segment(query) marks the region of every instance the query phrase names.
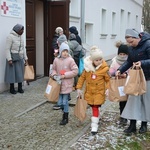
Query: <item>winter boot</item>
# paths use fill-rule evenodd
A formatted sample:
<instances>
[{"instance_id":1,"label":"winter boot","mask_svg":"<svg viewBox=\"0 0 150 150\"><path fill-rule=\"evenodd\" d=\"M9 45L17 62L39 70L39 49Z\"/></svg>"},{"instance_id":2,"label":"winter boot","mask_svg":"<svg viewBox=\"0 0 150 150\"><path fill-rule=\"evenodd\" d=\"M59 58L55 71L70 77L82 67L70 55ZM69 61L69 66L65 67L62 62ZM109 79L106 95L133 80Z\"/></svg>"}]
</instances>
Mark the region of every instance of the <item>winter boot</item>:
<instances>
[{"instance_id":1,"label":"winter boot","mask_svg":"<svg viewBox=\"0 0 150 150\"><path fill-rule=\"evenodd\" d=\"M62 119L60 123L60 125L66 125L68 122L68 114L70 113L65 113L64 111Z\"/></svg>"},{"instance_id":2,"label":"winter boot","mask_svg":"<svg viewBox=\"0 0 150 150\"><path fill-rule=\"evenodd\" d=\"M127 119L120 117L120 121L119 124L122 125L127 125Z\"/></svg>"},{"instance_id":3,"label":"winter boot","mask_svg":"<svg viewBox=\"0 0 150 150\"><path fill-rule=\"evenodd\" d=\"M11 83L10 86L10 93L12 94L16 94L18 92L16 92L14 87L14 83Z\"/></svg>"},{"instance_id":4,"label":"winter boot","mask_svg":"<svg viewBox=\"0 0 150 150\"><path fill-rule=\"evenodd\" d=\"M131 135L132 133L136 133L136 120L130 120L130 124L128 128L123 131L128 135Z\"/></svg>"},{"instance_id":5,"label":"winter boot","mask_svg":"<svg viewBox=\"0 0 150 150\"><path fill-rule=\"evenodd\" d=\"M142 120L141 126L139 130L140 135L141 134L147 132L147 122L143 122Z\"/></svg>"},{"instance_id":6,"label":"winter boot","mask_svg":"<svg viewBox=\"0 0 150 150\"><path fill-rule=\"evenodd\" d=\"M98 129L99 117L96 117L92 116L91 119L91 131L92 135L93 135L97 134Z\"/></svg>"},{"instance_id":7,"label":"winter boot","mask_svg":"<svg viewBox=\"0 0 150 150\"><path fill-rule=\"evenodd\" d=\"M20 93L24 93L23 89L22 88L22 83L18 83L18 92Z\"/></svg>"}]
</instances>

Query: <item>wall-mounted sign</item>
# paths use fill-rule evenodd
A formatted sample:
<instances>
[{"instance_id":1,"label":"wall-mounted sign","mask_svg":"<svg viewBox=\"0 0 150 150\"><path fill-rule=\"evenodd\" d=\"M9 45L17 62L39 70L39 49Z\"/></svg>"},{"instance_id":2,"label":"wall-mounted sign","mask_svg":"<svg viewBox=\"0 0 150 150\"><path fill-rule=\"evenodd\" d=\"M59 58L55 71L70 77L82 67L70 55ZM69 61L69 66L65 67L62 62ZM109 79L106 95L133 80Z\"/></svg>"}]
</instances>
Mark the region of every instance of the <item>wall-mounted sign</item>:
<instances>
[{"instance_id":1,"label":"wall-mounted sign","mask_svg":"<svg viewBox=\"0 0 150 150\"><path fill-rule=\"evenodd\" d=\"M2 16L11 17L21 18L22 16L22 9L20 1L22 0L19 0L19 2L16 0L1 0L1 3L0 8L1 14Z\"/></svg>"}]
</instances>

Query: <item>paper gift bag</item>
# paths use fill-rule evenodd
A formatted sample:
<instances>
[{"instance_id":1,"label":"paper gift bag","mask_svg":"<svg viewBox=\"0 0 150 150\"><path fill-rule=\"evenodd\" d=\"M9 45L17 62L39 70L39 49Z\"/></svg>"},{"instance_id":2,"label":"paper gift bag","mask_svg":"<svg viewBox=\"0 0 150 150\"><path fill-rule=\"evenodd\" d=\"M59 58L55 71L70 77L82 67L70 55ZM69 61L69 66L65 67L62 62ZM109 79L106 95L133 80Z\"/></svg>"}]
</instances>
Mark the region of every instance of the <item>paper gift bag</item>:
<instances>
[{"instance_id":1,"label":"paper gift bag","mask_svg":"<svg viewBox=\"0 0 150 150\"><path fill-rule=\"evenodd\" d=\"M25 66L24 75L24 80L33 80L35 75L34 73L34 69L32 65L27 65Z\"/></svg>"},{"instance_id":2,"label":"paper gift bag","mask_svg":"<svg viewBox=\"0 0 150 150\"><path fill-rule=\"evenodd\" d=\"M140 95L144 94L146 91L146 82L145 77L143 73L143 70L141 68L137 69L132 67L129 71L127 79L125 84L124 91L126 94L133 95L137 96Z\"/></svg>"},{"instance_id":3,"label":"paper gift bag","mask_svg":"<svg viewBox=\"0 0 150 150\"><path fill-rule=\"evenodd\" d=\"M124 93L124 87L126 80L126 78L111 78L110 80L110 84L108 96L108 99L111 101L117 102L122 101L127 101L128 96Z\"/></svg>"},{"instance_id":4,"label":"paper gift bag","mask_svg":"<svg viewBox=\"0 0 150 150\"><path fill-rule=\"evenodd\" d=\"M76 102L76 104L74 108L74 114L80 121L84 121L86 117L86 116L87 102L83 99L82 98L78 98Z\"/></svg>"},{"instance_id":5,"label":"paper gift bag","mask_svg":"<svg viewBox=\"0 0 150 150\"><path fill-rule=\"evenodd\" d=\"M140 78L140 82L139 91L139 95L141 95L145 93L146 93L146 80L142 69L139 70Z\"/></svg>"},{"instance_id":6,"label":"paper gift bag","mask_svg":"<svg viewBox=\"0 0 150 150\"><path fill-rule=\"evenodd\" d=\"M50 102L57 102L59 97L60 89L60 84L56 83L58 82L56 81L51 78L50 78L47 85L44 95Z\"/></svg>"}]
</instances>

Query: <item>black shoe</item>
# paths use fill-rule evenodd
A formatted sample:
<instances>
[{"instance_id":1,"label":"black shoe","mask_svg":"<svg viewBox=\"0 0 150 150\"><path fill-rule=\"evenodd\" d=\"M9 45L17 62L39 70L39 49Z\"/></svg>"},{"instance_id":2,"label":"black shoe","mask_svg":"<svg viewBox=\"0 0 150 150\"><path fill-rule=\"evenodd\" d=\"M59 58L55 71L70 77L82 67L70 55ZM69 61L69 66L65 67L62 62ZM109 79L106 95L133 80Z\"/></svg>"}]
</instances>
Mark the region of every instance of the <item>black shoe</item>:
<instances>
[{"instance_id":1,"label":"black shoe","mask_svg":"<svg viewBox=\"0 0 150 150\"><path fill-rule=\"evenodd\" d=\"M143 122L142 120L141 126L139 130L139 132L140 134L148 132L147 131L147 122Z\"/></svg>"},{"instance_id":2,"label":"black shoe","mask_svg":"<svg viewBox=\"0 0 150 150\"><path fill-rule=\"evenodd\" d=\"M140 128L139 131L140 134L145 133L147 132L147 128L148 127L144 126Z\"/></svg>"},{"instance_id":3,"label":"black shoe","mask_svg":"<svg viewBox=\"0 0 150 150\"><path fill-rule=\"evenodd\" d=\"M68 123L68 119L63 119L60 123L60 125L66 125Z\"/></svg>"},{"instance_id":4,"label":"black shoe","mask_svg":"<svg viewBox=\"0 0 150 150\"><path fill-rule=\"evenodd\" d=\"M131 135L132 133L136 133L136 120L130 120L130 124L128 128L124 130L124 133L127 135Z\"/></svg>"},{"instance_id":5,"label":"black shoe","mask_svg":"<svg viewBox=\"0 0 150 150\"><path fill-rule=\"evenodd\" d=\"M94 131L91 132L92 136L93 136L97 134L97 132L92 132Z\"/></svg>"},{"instance_id":6,"label":"black shoe","mask_svg":"<svg viewBox=\"0 0 150 150\"><path fill-rule=\"evenodd\" d=\"M10 93L12 94L16 94L18 92L14 90L16 89L10 89Z\"/></svg>"},{"instance_id":7,"label":"black shoe","mask_svg":"<svg viewBox=\"0 0 150 150\"><path fill-rule=\"evenodd\" d=\"M124 133L127 135L131 135L132 133L136 133L136 129L132 128L134 129L130 128L128 128L124 130Z\"/></svg>"},{"instance_id":8,"label":"black shoe","mask_svg":"<svg viewBox=\"0 0 150 150\"><path fill-rule=\"evenodd\" d=\"M119 124L122 125L127 125L127 119L121 117L120 120Z\"/></svg>"},{"instance_id":9,"label":"black shoe","mask_svg":"<svg viewBox=\"0 0 150 150\"><path fill-rule=\"evenodd\" d=\"M62 120L60 123L60 125L66 125L68 122L68 114L70 113L65 113L64 111L63 115Z\"/></svg>"},{"instance_id":10,"label":"black shoe","mask_svg":"<svg viewBox=\"0 0 150 150\"><path fill-rule=\"evenodd\" d=\"M14 87L14 83L10 83L10 93L12 94L16 94L17 92Z\"/></svg>"},{"instance_id":11,"label":"black shoe","mask_svg":"<svg viewBox=\"0 0 150 150\"><path fill-rule=\"evenodd\" d=\"M61 106L56 104L56 105L53 106L54 111L55 110L57 110L61 109Z\"/></svg>"},{"instance_id":12,"label":"black shoe","mask_svg":"<svg viewBox=\"0 0 150 150\"><path fill-rule=\"evenodd\" d=\"M24 90L22 89L18 89L19 94L20 93L24 93Z\"/></svg>"}]
</instances>

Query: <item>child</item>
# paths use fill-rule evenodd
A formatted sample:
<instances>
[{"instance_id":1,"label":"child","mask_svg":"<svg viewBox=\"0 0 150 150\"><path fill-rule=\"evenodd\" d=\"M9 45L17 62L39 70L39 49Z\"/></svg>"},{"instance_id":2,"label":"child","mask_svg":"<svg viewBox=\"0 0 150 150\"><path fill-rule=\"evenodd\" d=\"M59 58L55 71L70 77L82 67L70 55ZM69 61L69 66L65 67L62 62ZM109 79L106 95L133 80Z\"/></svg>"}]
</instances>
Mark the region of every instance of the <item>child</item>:
<instances>
[{"instance_id":1,"label":"child","mask_svg":"<svg viewBox=\"0 0 150 150\"><path fill-rule=\"evenodd\" d=\"M109 84L109 80L110 78L108 74L109 68L107 65L107 63L103 60L102 51L95 46L93 46L90 51L90 56L86 57L84 60L84 67L85 69L81 75L79 79L76 87L77 89L78 96L82 96L82 92L81 90L85 80L85 89L84 98L91 107L92 109L92 114L93 114L91 118L91 131L92 135L94 135L96 134L98 130L99 114L99 107L104 103L105 99L105 92L107 88L108 90Z\"/></svg>"},{"instance_id":2,"label":"child","mask_svg":"<svg viewBox=\"0 0 150 150\"><path fill-rule=\"evenodd\" d=\"M62 34L58 37L58 38L56 42L57 42L58 49L54 49L54 55L56 58L59 54L59 48L62 43L65 42L67 43L67 40L66 35Z\"/></svg>"},{"instance_id":3,"label":"child","mask_svg":"<svg viewBox=\"0 0 150 150\"><path fill-rule=\"evenodd\" d=\"M121 41L117 41L119 42L116 42L116 46L118 49L118 55L112 59L112 64L110 66L109 72L111 76L115 76L115 73L120 66L127 60L128 54L128 47L125 43L124 45ZM126 104L126 101L122 101L124 102L119 102L120 110L120 115L121 115ZM127 123L127 119L120 117L120 124L122 125L126 125ZM127 73L123 73L120 77L126 77L127 75Z\"/></svg>"},{"instance_id":4,"label":"child","mask_svg":"<svg viewBox=\"0 0 150 150\"><path fill-rule=\"evenodd\" d=\"M69 105L68 103L69 95L72 91L74 81L74 77L78 74L78 68L74 60L69 54L69 47L66 43L62 43L60 46L59 52L59 56L54 59L53 66L53 70L52 74L55 80L61 80L61 88L59 96L59 101L58 99L59 104L57 105L60 105L62 110L63 110L63 117L61 123L60 121L60 125L66 125L68 123Z\"/></svg>"}]
</instances>

